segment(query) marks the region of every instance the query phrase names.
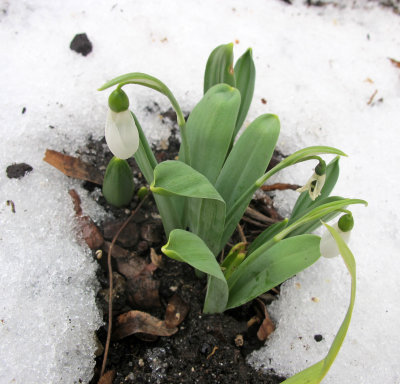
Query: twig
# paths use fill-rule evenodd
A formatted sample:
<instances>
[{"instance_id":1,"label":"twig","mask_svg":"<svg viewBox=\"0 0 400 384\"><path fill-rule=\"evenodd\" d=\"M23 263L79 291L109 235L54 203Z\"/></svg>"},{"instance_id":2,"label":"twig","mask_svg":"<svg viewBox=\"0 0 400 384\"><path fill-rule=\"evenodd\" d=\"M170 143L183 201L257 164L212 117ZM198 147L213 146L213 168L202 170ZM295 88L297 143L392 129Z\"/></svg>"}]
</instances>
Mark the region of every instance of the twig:
<instances>
[{"instance_id":1,"label":"twig","mask_svg":"<svg viewBox=\"0 0 400 384\"><path fill-rule=\"evenodd\" d=\"M117 232L114 237L109 248L107 260L109 277L109 294L108 317L108 326L106 343L104 351L103 361L101 370L100 377L102 377L104 373L107 361L111 337L112 327L112 298L113 284L111 256L114 245L120 234L141 207L146 200L147 194L143 199L138 205L131 213L131 214L122 225Z\"/></svg>"},{"instance_id":2,"label":"twig","mask_svg":"<svg viewBox=\"0 0 400 384\"><path fill-rule=\"evenodd\" d=\"M261 186L261 188L263 191L282 190L295 190L301 187L300 185L284 183L276 183L274 184Z\"/></svg>"},{"instance_id":3,"label":"twig","mask_svg":"<svg viewBox=\"0 0 400 384\"><path fill-rule=\"evenodd\" d=\"M241 240L243 243L247 243L247 239L246 238L243 230L240 224L238 224L237 227Z\"/></svg>"},{"instance_id":4,"label":"twig","mask_svg":"<svg viewBox=\"0 0 400 384\"><path fill-rule=\"evenodd\" d=\"M367 103L367 105L371 105L375 97L378 92L378 90L375 90L373 94L371 96Z\"/></svg>"},{"instance_id":5,"label":"twig","mask_svg":"<svg viewBox=\"0 0 400 384\"><path fill-rule=\"evenodd\" d=\"M270 225L271 224L275 223L277 220L264 215L256 210L250 207L247 207L245 211L245 215L264 224Z\"/></svg>"}]
</instances>

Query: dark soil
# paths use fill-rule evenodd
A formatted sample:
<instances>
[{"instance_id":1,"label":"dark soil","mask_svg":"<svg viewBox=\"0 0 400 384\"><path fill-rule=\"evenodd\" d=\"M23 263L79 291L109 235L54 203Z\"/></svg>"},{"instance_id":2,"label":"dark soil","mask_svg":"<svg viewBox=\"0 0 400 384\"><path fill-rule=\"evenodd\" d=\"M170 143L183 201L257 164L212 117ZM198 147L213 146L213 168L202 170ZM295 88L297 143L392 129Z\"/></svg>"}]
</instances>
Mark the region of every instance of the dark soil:
<instances>
[{"instance_id":1,"label":"dark soil","mask_svg":"<svg viewBox=\"0 0 400 384\"><path fill-rule=\"evenodd\" d=\"M29 165L25 163L17 163L19 164L15 164L9 165L6 169L6 171L8 178L16 178L18 179L24 177L25 175L33 170L33 168Z\"/></svg>"},{"instance_id":2,"label":"dark soil","mask_svg":"<svg viewBox=\"0 0 400 384\"><path fill-rule=\"evenodd\" d=\"M168 302L173 295L177 294L190 308L185 320L178 326L178 332L171 337L158 337L142 334L133 335L120 340L111 342L106 371L115 370L114 384L153 383L264 383L275 384L280 383L285 379L272 373L266 374L254 369L246 363L246 356L263 345L256 335L260 322L254 324L248 328L247 322L256 314L256 306L252 303L219 315L203 315L202 310L205 294L206 280L197 278L191 267L163 256L162 265L152 273L158 287L159 299L143 307L138 306L131 300L129 289L124 290L124 284L119 284L117 295L113 301L113 310L114 324L117 316L130 310L137 309L163 320ZM141 209L134 217L131 231L137 231L132 242L127 244L126 233L121 239L120 245L150 263L150 247L160 254L161 246L165 244L166 240L154 201L150 195ZM104 140L99 142L90 140L87 150L80 153L83 159L104 170L112 155L105 149ZM174 126L173 115L167 110L163 121L172 127L167 150L155 149L156 156L159 161L176 158L179 145ZM110 226L119 225L130 215L130 211L137 206L139 199L135 196L130 206L123 209L116 209L108 205L101 195L97 201L114 214L117 223L103 223L100 229L110 239ZM107 305L108 274L106 264L106 253L99 261L98 277L102 287L98 296L99 305L103 310L105 323L107 323L108 313ZM265 228L248 222L241 223L249 241ZM129 161L137 182L136 191L146 183L133 159ZM97 358L95 374L91 384L98 382L103 355ZM103 346L105 345L107 324L98 331L98 338ZM253 202L253 207L257 208L272 200L265 194L266 199ZM85 182L84 187L90 191L100 187L94 184ZM266 294L263 301L276 299L272 294ZM117 264L113 258L113 271L119 273ZM264 212L271 212L271 206L264 206ZM124 283L124 276L113 274ZM232 243L240 241L236 233ZM152 109L159 108L155 104ZM278 161L279 153L274 161Z\"/></svg>"}]
</instances>

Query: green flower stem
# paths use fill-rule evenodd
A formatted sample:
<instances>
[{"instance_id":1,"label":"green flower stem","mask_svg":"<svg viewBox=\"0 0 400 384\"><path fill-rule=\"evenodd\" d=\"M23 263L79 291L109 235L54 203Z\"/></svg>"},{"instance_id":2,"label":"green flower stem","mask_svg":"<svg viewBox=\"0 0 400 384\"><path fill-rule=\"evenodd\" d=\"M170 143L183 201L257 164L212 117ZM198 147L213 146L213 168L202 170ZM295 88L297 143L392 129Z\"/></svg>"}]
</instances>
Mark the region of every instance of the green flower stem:
<instances>
[{"instance_id":1,"label":"green flower stem","mask_svg":"<svg viewBox=\"0 0 400 384\"><path fill-rule=\"evenodd\" d=\"M259 247L250 254L242 263L244 267L256 259L267 250L275 244L282 240L297 228L312 221L316 219L320 219L326 215L336 211L340 211L344 207L348 205L355 204L362 204L367 205L366 201L359 199L342 199L342 200L322 205L314 209L295 222L289 226L285 228L271 239L266 242ZM229 287L232 287L240 276L236 272L228 281Z\"/></svg>"},{"instance_id":2,"label":"green flower stem","mask_svg":"<svg viewBox=\"0 0 400 384\"><path fill-rule=\"evenodd\" d=\"M225 228L233 226L232 222L240 219L242 217L237 218L239 210L242 214L247 206L249 200L255 191L259 188L271 177L276 173L285 168L294 164L316 158L318 154L335 154L343 156L347 156L345 153L335 148L326 146L312 146L298 151L289 156L276 165L276 166L262 176L238 198L234 205L227 211Z\"/></svg>"},{"instance_id":3,"label":"green flower stem","mask_svg":"<svg viewBox=\"0 0 400 384\"><path fill-rule=\"evenodd\" d=\"M364 204L366 207L368 204L365 200L357 199L345 199L341 200L322 205L312 210L301 218L296 221L284 229L278 234L274 238L277 242L285 237L291 232L299 227L312 221L323 217L328 214L337 211L342 211L342 208L348 205L353 204Z\"/></svg>"},{"instance_id":4,"label":"green flower stem","mask_svg":"<svg viewBox=\"0 0 400 384\"><path fill-rule=\"evenodd\" d=\"M106 83L97 90L101 91L104 90L115 85L118 85L117 89L121 89L124 85L131 84L138 84L155 90L166 96L170 101L174 110L176 111L178 126L179 126L182 140L182 144L184 148L184 155L182 161L186 162L190 159L190 155L185 126L186 126L185 119L179 104L170 90L165 84L155 77L139 72L135 72L133 73L129 73L115 78Z\"/></svg>"}]
</instances>

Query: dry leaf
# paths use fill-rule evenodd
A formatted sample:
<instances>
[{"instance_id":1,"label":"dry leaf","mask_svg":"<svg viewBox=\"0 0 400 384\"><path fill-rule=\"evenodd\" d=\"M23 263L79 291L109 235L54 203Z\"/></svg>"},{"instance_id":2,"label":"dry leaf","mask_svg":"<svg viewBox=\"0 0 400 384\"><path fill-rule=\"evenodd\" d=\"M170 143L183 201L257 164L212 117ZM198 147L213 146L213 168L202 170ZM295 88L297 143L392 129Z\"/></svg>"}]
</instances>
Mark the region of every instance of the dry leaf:
<instances>
[{"instance_id":1,"label":"dry leaf","mask_svg":"<svg viewBox=\"0 0 400 384\"><path fill-rule=\"evenodd\" d=\"M134 334L138 333L142 333L159 336L170 336L176 333L179 330L176 328L167 328L164 321L158 319L144 312L136 310L133 310L118 316L116 323L115 330L113 337L115 339L121 339Z\"/></svg>"},{"instance_id":2,"label":"dry leaf","mask_svg":"<svg viewBox=\"0 0 400 384\"><path fill-rule=\"evenodd\" d=\"M114 370L110 370L103 374L103 376L99 379L98 384L112 384L113 381L115 376L115 372Z\"/></svg>"},{"instance_id":3,"label":"dry leaf","mask_svg":"<svg viewBox=\"0 0 400 384\"><path fill-rule=\"evenodd\" d=\"M71 189L69 193L72 198L76 215L81 232L83 238L90 249L95 250L99 249L103 245L104 241L103 237L99 229L94 223L89 216L82 216L81 201L79 196L75 190Z\"/></svg>"},{"instance_id":4,"label":"dry leaf","mask_svg":"<svg viewBox=\"0 0 400 384\"><path fill-rule=\"evenodd\" d=\"M162 265L162 254L158 255L154 249L155 248L151 248L150 251L150 255L152 263L153 264L158 267L161 267Z\"/></svg>"},{"instance_id":5,"label":"dry leaf","mask_svg":"<svg viewBox=\"0 0 400 384\"><path fill-rule=\"evenodd\" d=\"M395 67L400 68L400 61L396 60L392 58L388 58L390 61Z\"/></svg>"},{"instance_id":6,"label":"dry leaf","mask_svg":"<svg viewBox=\"0 0 400 384\"><path fill-rule=\"evenodd\" d=\"M126 291L128 299L131 305L136 306L143 308L149 308L160 307L161 305L159 297L159 288L160 282L153 279L151 272L144 268L141 273L127 280L127 287Z\"/></svg>"},{"instance_id":7,"label":"dry leaf","mask_svg":"<svg viewBox=\"0 0 400 384\"><path fill-rule=\"evenodd\" d=\"M103 180L103 176L99 170L93 166L77 158L63 154L59 152L53 150L47 149L43 160L59 170L66 175L74 178L91 182L102 186Z\"/></svg>"},{"instance_id":8,"label":"dry leaf","mask_svg":"<svg viewBox=\"0 0 400 384\"><path fill-rule=\"evenodd\" d=\"M189 311L189 307L178 294L174 294L169 301L166 310L165 319L165 323L168 328L172 328L178 326L186 317Z\"/></svg>"},{"instance_id":9,"label":"dry leaf","mask_svg":"<svg viewBox=\"0 0 400 384\"><path fill-rule=\"evenodd\" d=\"M256 302L262 311L264 316L264 319L258 330L257 334L257 338L261 341L265 341L269 336L275 329L275 326L271 319L270 319L266 306L262 300L257 299Z\"/></svg>"}]
</instances>

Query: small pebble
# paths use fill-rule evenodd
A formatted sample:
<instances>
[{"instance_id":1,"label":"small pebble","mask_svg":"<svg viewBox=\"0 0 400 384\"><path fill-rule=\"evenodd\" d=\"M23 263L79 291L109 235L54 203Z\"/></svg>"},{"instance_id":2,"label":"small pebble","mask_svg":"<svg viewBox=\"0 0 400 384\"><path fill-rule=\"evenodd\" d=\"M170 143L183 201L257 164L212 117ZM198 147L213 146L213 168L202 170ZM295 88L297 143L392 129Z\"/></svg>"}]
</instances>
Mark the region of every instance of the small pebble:
<instances>
[{"instance_id":1,"label":"small pebble","mask_svg":"<svg viewBox=\"0 0 400 384\"><path fill-rule=\"evenodd\" d=\"M81 33L83 34L77 34L73 39L70 44L70 49L85 56L87 56L92 50L92 44L85 33Z\"/></svg>"},{"instance_id":2,"label":"small pebble","mask_svg":"<svg viewBox=\"0 0 400 384\"><path fill-rule=\"evenodd\" d=\"M314 338L316 342L318 342L322 341L323 337L323 336L319 334L315 334L317 335L314 335Z\"/></svg>"}]
</instances>

